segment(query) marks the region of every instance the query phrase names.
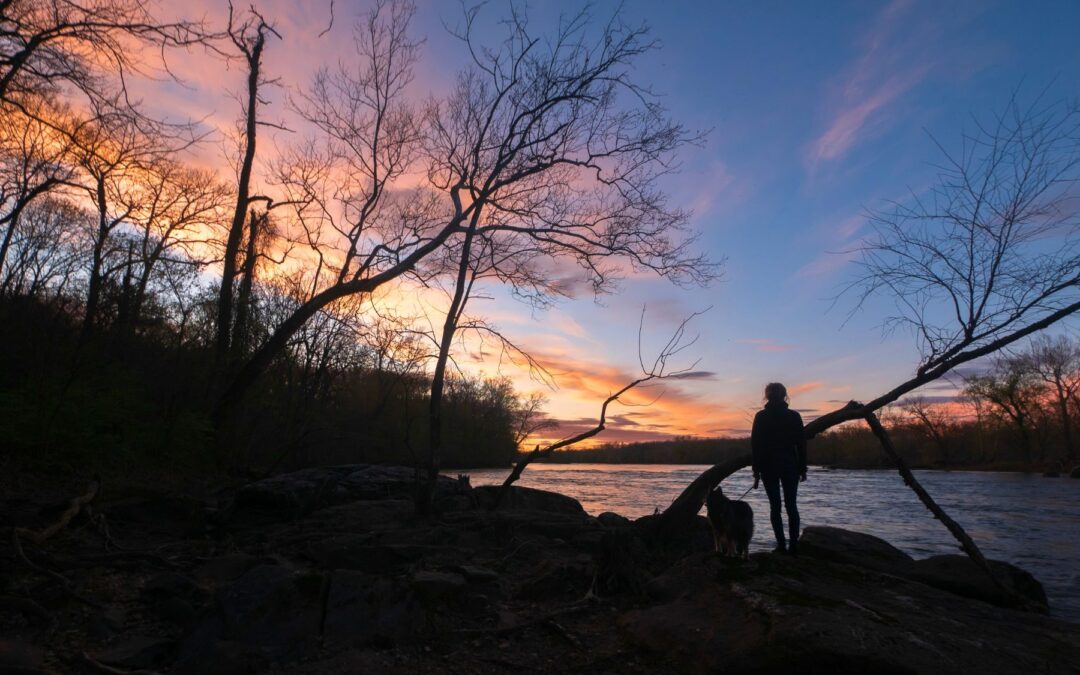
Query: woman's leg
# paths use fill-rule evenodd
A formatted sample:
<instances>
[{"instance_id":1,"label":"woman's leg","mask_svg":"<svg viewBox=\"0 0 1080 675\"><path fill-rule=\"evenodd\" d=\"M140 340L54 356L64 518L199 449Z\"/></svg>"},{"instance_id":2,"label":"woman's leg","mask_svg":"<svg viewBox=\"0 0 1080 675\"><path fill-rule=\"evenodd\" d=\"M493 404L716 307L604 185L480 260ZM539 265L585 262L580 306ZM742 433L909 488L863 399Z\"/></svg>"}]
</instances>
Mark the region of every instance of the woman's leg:
<instances>
[{"instance_id":1,"label":"woman's leg","mask_svg":"<svg viewBox=\"0 0 1080 675\"><path fill-rule=\"evenodd\" d=\"M790 545L793 552L796 548L800 532L800 519L797 504L797 493L799 481L799 475L797 469L783 472L780 479L782 483L783 491L784 506L787 513L790 533Z\"/></svg>"},{"instance_id":2,"label":"woman's leg","mask_svg":"<svg viewBox=\"0 0 1080 675\"><path fill-rule=\"evenodd\" d=\"M770 517L778 548L785 549L786 547L783 523L781 512L781 500L780 477L778 474L766 473L762 473L762 480L770 505Z\"/></svg>"}]
</instances>

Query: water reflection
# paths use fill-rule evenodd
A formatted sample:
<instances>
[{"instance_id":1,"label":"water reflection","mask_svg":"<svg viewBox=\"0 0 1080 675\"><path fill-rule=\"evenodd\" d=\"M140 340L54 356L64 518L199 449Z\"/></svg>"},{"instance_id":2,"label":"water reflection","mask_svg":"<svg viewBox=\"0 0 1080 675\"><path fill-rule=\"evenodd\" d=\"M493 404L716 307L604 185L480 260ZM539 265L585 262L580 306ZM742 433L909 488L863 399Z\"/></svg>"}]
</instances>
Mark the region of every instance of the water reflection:
<instances>
[{"instance_id":1,"label":"water reflection","mask_svg":"<svg viewBox=\"0 0 1080 675\"><path fill-rule=\"evenodd\" d=\"M989 557L1009 561L1030 571L1044 584L1054 614L1080 621L1080 481L1065 478L1049 479L1034 474L918 471L917 476L942 507L962 525ZM803 526L826 525L860 530L883 538L915 557L960 552L955 540L928 512L894 472L812 469L808 481L800 485L799 502ZM519 484L575 496L590 514L612 511L634 518L665 508L705 467L680 465L565 465L541 464L528 467ZM774 545L768 519L768 500L761 488L744 498L754 508L756 524L751 550L771 550ZM734 499L753 483L749 470L743 470L725 480L723 489ZM499 483L506 477L507 470L470 470L473 485Z\"/></svg>"}]
</instances>

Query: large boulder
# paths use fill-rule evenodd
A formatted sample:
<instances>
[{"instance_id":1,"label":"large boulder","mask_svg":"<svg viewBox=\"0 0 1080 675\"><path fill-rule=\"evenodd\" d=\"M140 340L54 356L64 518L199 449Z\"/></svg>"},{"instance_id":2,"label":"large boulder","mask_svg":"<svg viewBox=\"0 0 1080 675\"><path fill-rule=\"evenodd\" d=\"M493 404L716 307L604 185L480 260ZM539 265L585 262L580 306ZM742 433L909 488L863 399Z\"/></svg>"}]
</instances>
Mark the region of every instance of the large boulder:
<instances>
[{"instance_id":1,"label":"large boulder","mask_svg":"<svg viewBox=\"0 0 1080 675\"><path fill-rule=\"evenodd\" d=\"M579 501L568 496L553 492L519 486L512 486L500 505L500 509L515 510L532 510L571 514L584 514L585 512ZM501 485L476 486L473 490L478 502L481 507L488 508L494 504L498 494L502 489Z\"/></svg>"},{"instance_id":2,"label":"large boulder","mask_svg":"<svg viewBox=\"0 0 1080 675\"><path fill-rule=\"evenodd\" d=\"M903 575L908 574L914 561L912 557L882 539L863 533L832 527L808 527L803 530L799 543L801 553L814 557L842 563L854 565L887 573Z\"/></svg>"},{"instance_id":3,"label":"large boulder","mask_svg":"<svg viewBox=\"0 0 1080 675\"><path fill-rule=\"evenodd\" d=\"M1014 606L1016 601L1005 593L967 556L954 554L934 556L915 561L909 578L956 594L1002 606ZM1016 566L1002 561L989 561L996 578L1009 590L1045 611L1047 607L1047 597L1041 584L1031 574Z\"/></svg>"}]
</instances>

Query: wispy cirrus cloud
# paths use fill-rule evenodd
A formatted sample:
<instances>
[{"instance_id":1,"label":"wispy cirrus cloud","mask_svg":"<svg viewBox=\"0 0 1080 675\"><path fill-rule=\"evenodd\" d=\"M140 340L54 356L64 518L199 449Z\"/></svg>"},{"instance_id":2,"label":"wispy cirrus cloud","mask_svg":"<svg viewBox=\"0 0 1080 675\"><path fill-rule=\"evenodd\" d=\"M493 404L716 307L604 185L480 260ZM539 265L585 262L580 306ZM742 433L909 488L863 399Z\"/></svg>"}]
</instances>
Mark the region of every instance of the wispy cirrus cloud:
<instances>
[{"instance_id":1,"label":"wispy cirrus cloud","mask_svg":"<svg viewBox=\"0 0 1080 675\"><path fill-rule=\"evenodd\" d=\"M804 159L808 171L812 176L821 164L841 159L861 141L889 126L894 117L894 108L899 99L917 86L927 77L933 64L926 52L925 41L914 39L909 20L912 14L913 0L894 0L878 13L869 29L859 36L856 42L860 54L852 65L841 74L833 85L827 106L830 110L824 130L809 143Z\"/></svg>"}]
</instances>

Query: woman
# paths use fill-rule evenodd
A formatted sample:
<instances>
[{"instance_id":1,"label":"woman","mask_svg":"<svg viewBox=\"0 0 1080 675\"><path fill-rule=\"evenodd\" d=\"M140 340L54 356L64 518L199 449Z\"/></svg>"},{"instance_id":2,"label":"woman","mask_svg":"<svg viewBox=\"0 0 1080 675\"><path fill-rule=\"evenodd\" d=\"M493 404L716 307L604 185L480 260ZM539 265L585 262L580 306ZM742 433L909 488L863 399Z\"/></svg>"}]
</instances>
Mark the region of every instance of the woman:
<instances>
[{"instance_id":1,"label":"woman","mask_svg":"<svg viewBox=\"0 0 1080 675\"><path fill-rule=\"evenodd\" d=\"M800 529L799 516L796 503L798 483L806 480L807 468L806 441L802 419L799 413L789 408L786 388L780 383L771 383L765 386L765 407L755 415L751 438L753 461L754 488L758 486L759 479L763 480L770 504L770 516L777 543L777 551L797 554L797 546ZM790 542L786 544L781 513L781 487L790 530Z\"/></svg>"}]
</instances>

